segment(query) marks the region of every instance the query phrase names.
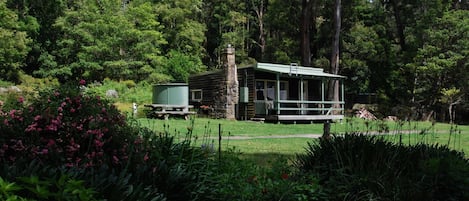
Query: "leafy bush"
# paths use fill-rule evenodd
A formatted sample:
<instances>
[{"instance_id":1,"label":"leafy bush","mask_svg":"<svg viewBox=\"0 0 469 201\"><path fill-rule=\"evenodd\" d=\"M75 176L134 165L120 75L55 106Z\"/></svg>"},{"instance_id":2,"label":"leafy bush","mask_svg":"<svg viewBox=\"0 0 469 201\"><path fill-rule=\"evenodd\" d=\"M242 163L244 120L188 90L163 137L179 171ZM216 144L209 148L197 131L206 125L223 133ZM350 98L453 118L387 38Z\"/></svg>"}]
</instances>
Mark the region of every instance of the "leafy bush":
<instances>
[{"instance_id":1,"label":"leafy bush","mask_svg":"<svg viewBox=\"0 0 469 201\"><path fill-rule=\"evenodd\" d=\"M285 157L279 157L272 161L269 167L259 166L253 161L240 158L240 153L232 149L222 154L221 160L216 160L212 161L205 171L202 172L200 182L194 195L194 200L320 200L317 195L320 195L320 186L312 183L315 180L312 176L307 179L297 176L288 162Z\"/></svg>"},{"instance_id":2,"label":"leafy bush","mask_svg":"<svg viewBox=\"0 0 469 201\"><path fill-rule=\"evenodd\" d=\"M117 91L119 94L119 98L116 99L117 102L123 102L130 103L134 102L138 103L142 105L145 103L151 103L152 89L150 84L144 81L140 82L137 84L130 80L128 81L123 81L119 82L106 79L101 83L92 83L87 86L86 91L100 96L105 97L107 91L112 89Z\"/></svg>"},{"instance_id":3,"label":"leafy bush","mask_svg":"<svg viewBox=\"0 0 469 201\"><path fill-rule=\"evenodd\" d=\"M316 143L308 143L306 154L298 154L295 166L305 173L319 176L320 182L327 191L330 200L361 200L365 199L382 200L465 200L469 199L469 163L462 153L451 150L444 146L419 144L411 146L396 145L376 136L367 136L356 134L348 134L343 137L334 137L330 139L321 139Z\"/></svg>"},{"instance_id":4,"label":"leafy bush","mask_svg":"<svg viewBox=\"0 0 469 201\"><path fill-rule=\"evenodd\" d=\"M42 162L53 165L80 166L93 166L101 164L116 165L122 165L128 158L128 151L130 144L129 131L126 127L125 119L113 105L97 96L81 94L79 88L67 85L58 89L54 89L41 92L39 98L33 101L31 105L26 105L21 108L10 110L0 117L2 134L0 138L0 162L13 162L18 158L40 159Z\"/></svg>"},{"instance_id":5,"label":"leafy bush","mask_svg":"<svg viewBox=\"0 0 469 201\"><path fill-rule=\"evenodd\" d=\"M189 200L192 196L198 180L198 176L205 166L206 156L203 151L190 145L190 141L176 142L167 132L158 134L146 129L141 128L133 121L128 121L110 102L95 95L91 92L84 92L83 87L71 85L65 85L60 88L42 91L38 99L32 100L30 104L19 104L18 108L3 112L0 116L0 165L1 171L0 176L11 179L33 175L47 178L59 173L68 175L72 178L84 181L96 190L101 198L112 200Z\"/></svg>"},{"instance_id":6,"label":"leafy bush","mask_svg":"<svg viewBox=\"0 0 469 201\"><path fill-rule=\"evenodd\" d=\"M94 196L96 192L91 189L84 187L84 182L72 179L65 175L62 175L57 178L51 178L41 179L36 176L22 177L15 180L17 181L12 183L4 180L0 177L0 200L35 200L39 201L41 200L48 201L46 200L87 201L91 201L96 200Z\"/></svg>"}]
</instances>

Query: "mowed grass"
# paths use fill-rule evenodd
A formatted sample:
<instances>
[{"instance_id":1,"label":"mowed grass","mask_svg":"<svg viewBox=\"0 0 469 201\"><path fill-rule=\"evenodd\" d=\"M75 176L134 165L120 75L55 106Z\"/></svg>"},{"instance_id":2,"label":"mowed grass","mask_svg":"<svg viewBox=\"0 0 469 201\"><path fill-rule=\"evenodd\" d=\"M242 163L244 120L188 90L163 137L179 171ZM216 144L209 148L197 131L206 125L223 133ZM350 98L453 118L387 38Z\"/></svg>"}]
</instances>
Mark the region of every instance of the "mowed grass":
<instances>
[{"instance_id":1,"label":"mowed grass","mask_svg":"<svg viewBox=\"0 0 469 201\"><path fill-rule=\"evenodd\" d=\"M220 127L223 135L226 136L230 135L233 136L261 136L284 135L299 134L322 133L323 124L286 124L266 123L251 121L240 121L219 119L197 118L190 120L184 120L176 118L171 118L168 120L142 118L138 120L141 125L156 131L168 131L171 133L183 134L188 132L188 129L192 129L192 134L201 136L205 134L218 135Z\"/></svg>"},{"instance_id":2,"label":"mowed grass","mask_svg":"<svg viewBox=\"0 0 469 201\"><path fill-rule=\"evenodd\" d=\"M213 146L213 150L218 150L218 137L220 127L222 139L221 144L223 150L233 149L251 157L258 157L258 160L262 160L262 156L277 155L283 155L292 156L298 153L304 152L308 142L314 142L315 138L297 137L301 134L322 134L323 130L323 123L303 124L288 124L266 123L247 121L238 121L219 119L195 118L191 120L186 120L174 118L168 120L150 119L142 118L137 120L141 125L156 131L162 132L166 131L174 135L179 139L184 139L191 130L191 138L196 146L202 146L202 144ZM331 132L337 134L351 133L355 132L367 134L377 134L395 143L410 144L422 143L446 145L453 149L469 153L469 126L451 126L450 124L426 122L398 122L368 121L352 118L331 124ZM252 139L233 139L233 136L249 137ZM409 131L414 131L413 134L408 134ZM288 138L275 138L280 137L288 136Z\"/></svg>"}]
</instances>

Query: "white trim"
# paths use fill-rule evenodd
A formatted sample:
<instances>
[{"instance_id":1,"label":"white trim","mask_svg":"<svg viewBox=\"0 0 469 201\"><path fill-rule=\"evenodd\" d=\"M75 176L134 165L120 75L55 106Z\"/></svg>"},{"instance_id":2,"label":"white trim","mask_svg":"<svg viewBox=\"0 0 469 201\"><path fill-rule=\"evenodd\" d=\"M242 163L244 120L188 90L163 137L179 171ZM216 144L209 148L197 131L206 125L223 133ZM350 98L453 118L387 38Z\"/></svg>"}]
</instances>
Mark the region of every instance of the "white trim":
<instances>
[{"instance_id":1,"label":"white trim","mask_svg":"<svg viewBox=\"0 0 469 201\"><path fill-rule=\"evenodd\" d=\"M255 93L255 95L254 100L261 101L266 100L264 99L258 99L257 96L257 83L258 81L263 82L263 90L264 98L268 97L267 96L267 83L270 82L276 83L276 80L262 79L257 79L256 78L254 87ZM285 99L281 99L281 94L280 92L279 97L275 97L274 100L288 100L289 89L288 84L289 84L288 81L284 80L280 80L280 84L284 84L285 88L284 90L277 89L279 90L279 92L285 91L287 93L283 96L285 96ZM274 84L274 89L276 88L276 84Z\"/></svg>"},{"instance_id":2,"label":"white trim","mask_svg":"<svg viewBox=\"0 0 469 201\"><path fill-rule=\"evenodd\" d=\"M202 89L192 89L194 90L190 90L191 94L191 101L198 102L202 101L203 99L203 93ZM200 97L198 98L196 98L196 96L199 91L200 93Z\"/></svg>"}]
</instances>

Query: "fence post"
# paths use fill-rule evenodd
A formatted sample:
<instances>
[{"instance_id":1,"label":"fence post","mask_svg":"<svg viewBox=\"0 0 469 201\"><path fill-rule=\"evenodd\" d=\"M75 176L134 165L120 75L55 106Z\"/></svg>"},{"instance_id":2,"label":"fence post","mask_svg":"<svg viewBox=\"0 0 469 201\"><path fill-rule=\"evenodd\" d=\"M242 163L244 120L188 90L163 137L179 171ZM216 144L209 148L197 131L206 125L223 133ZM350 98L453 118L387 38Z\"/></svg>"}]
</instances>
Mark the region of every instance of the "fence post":
<instances>
[{"instance_id":1,"label":"fence post","mask_svg":"<svg viewBox=\"0 0 469 201\"><path fill-rule=\"evenodd\" d=\"M220 146L218 146L219 162L221 161L221 147L222 135L221 124L219 124L219 134L218 145Z\"/></svg>"},{"instance_id":2,"label":"fence post","mask_svg":"<svg viewBox=\"0 0 469 201\"><path fill-rule=\"evenodd\" d=\"M323 128L323 136L321 136L325 139L329 139L330 137L330 120L326 120L324 123Z\"/></svg>"}]
</instances>

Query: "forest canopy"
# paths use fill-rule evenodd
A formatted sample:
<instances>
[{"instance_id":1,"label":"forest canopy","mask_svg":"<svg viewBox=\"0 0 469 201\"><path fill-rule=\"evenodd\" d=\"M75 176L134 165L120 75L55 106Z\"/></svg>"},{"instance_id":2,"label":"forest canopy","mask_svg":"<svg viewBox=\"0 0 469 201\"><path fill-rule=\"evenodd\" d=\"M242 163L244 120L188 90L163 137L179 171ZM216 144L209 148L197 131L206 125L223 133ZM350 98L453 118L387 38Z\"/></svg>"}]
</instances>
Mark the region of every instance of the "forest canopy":
<instances>
[{"instance_id":1,"label":"forest canopy","mask_svg":"<svg viewBox=\"0 0 469 201\"><path fill-rule=\"evenodd\" d=\"M24 74L39 78L55 78L62 82L82 79L99 82L105 79L143 81L151 83L174 81L187 81L189 75L218 68L220 54L228 43L236 48L236 57L238 65L251 64L256 61L287 64L294 63L329 70L332 61L336 10L340 8L339 68L337 73L347 76L346 92L350 100L362 94L374 94L381 106L389 106L388 110L397 105L404 105L418 112L418 118L425 118L437 111L443 114L449 106L468 112L469 76L469 4L467 0L361 0L339 1L311 0L175 0L164 1L160 0L0 0L0 80L19 83L19 75Z\"/></svg>"}]
</instances>

